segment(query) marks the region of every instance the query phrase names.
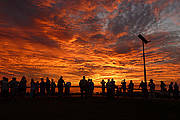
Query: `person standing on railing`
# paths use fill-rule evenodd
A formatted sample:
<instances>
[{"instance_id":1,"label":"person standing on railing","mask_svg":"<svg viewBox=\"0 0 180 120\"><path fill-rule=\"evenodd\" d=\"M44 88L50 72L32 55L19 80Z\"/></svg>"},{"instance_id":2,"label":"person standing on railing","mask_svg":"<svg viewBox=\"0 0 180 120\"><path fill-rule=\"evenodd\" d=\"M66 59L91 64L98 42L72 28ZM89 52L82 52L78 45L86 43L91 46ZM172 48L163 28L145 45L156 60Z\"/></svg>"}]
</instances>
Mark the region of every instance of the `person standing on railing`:
<instances>
[{"instance_id":1,"label":"person standing on railing","mask_svg":"<svg viewBox=\"0 0 180 120\"><path fill-rule=\"evenodd\" d=\"M85 78L85 77L84 75L82 80L80 80L79 84L81 95L82 100L83 99L84 93L85 91L85 97L87 100L88 88L88 82Z\"/></svg>"},{"instance_id":2,"label":"person standing on railing","mask_svg":"<svg viewBox=\"0 0 180 120\"><path fill-rule=\"evenodd\" d=\"M61 76L59 80L58 81L58 86L57 84L58 88L58 94L61 96L63 96L63 88L65 83L62 76Z\"/></svg>"},{"instance_id":3,"label":"person standing on railing","mask_svg":"<svg viewBox=\"0 0 180 120\"><path fill-rule=\"evenodd\" d=\"M9 87L8 82L8 78L4 77L3 76L3 80L1 82L1 93L3 97L7 97L9 93Z\"/></svg>"},{"instance_id":4,"label":"person standing on railing","mask_svg":"<svg viewBox=\"0 0 180 120\"><path fill-rule=\"evenodd\" d=\"M51 95L54 96L55 95L55 91L56 85L53 79L52 78L51 85Z\"/></svg>"},{"instance_id":5,"label":"person standing on railing","mask_svg":"<svg viewBox=\"0 0 180 120\"><path fill-rule=\"evenodd\" d=\"M106 83L103 79L101 82L102 88L102 95L105 95L105 87Z\"/></svg>"}]
</instances>

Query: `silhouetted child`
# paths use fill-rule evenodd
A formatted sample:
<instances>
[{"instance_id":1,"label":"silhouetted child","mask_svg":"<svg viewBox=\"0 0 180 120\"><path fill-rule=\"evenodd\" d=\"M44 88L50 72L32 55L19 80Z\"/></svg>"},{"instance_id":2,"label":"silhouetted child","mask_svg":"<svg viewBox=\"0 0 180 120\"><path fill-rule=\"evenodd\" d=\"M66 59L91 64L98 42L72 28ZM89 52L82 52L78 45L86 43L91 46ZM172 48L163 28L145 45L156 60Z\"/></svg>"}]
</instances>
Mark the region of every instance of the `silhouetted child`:
<instances>
[{"instance_id":1,"label":"silhouetted child","mask_svg":"<svg viewBox=\"0 0 180 120\"><path fill-rule=\"evenodd\" d=\"M93 84L92 79L89 79L88 86L89 84L89 94L92 96L94 89L94 82Z\"/></svg>"},{"instance_id":2,"label":"silhouetted child","mask_svg":"<svg viewBox=\"0 0 180 120\"><path fill-rule=\"evenodd\" d=\"M67 82L65 85L65 95L68 96L70 95L70 92L71 82Z\"/></svg>"}]
</instances>

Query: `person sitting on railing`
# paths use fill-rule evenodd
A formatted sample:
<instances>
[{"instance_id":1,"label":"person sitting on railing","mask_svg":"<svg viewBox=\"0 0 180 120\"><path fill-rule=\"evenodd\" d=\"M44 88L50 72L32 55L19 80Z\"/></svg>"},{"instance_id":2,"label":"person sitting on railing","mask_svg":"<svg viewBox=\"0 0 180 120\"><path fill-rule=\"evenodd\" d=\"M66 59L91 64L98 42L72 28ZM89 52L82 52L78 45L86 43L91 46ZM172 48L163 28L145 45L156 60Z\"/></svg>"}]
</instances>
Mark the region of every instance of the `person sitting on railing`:
<instances>
[{"instance_id":1,"label":"person sitting on railing","mask_svg":"<svg viewBox=\"0 0 180 120\"><path fill-rule=\"evenodd\" d=\"M1 93L3 97L7 97L9 93L9 87L8 82L8 78L4 77L3 76L3 80L1 82Z\"/></svg>"},{"instance_id":2,"label":"person sitting on railing","mask_svg":"<svg viewBox=\"0 0 180 120\"><path fill-rule=\"evenodd\" d=\"M87 98L88 90L88 82L85 78L85 77L84 75L82 80L80 80L79 85L80 87L81 97L82 99L85 91L85 98Z\"/></svg>"},{"instance_id":3,"label":"person sitting on railing","mask_svg":"<svg viewBox=\"0 0 180 120\"><path fill-rule=\"evenodd\" d=\"M101 81L102 89L102 95L105 95L105 86L106 82L103 80Z\"/></svg>"},{"instance_id":4,"label":"person sitting on railing","mask_svg":"<svg viewBox=\"0 0 180 120\"><path fill-rule=\"evenodd\" d=\"M56 85L53 79L52 78L51 85L51 95L54 96L55 95L55 91Z\"/></svg>"}]
</instances>

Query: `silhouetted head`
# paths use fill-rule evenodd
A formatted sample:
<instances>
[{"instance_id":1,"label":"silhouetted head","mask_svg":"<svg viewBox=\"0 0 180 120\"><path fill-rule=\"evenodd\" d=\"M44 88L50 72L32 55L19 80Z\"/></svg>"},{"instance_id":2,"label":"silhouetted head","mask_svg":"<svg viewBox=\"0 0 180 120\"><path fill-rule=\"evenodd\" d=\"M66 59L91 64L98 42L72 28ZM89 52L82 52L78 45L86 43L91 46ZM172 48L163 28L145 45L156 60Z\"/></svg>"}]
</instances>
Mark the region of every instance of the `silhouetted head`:
<instances>
[{"instance_id":1,"label":"silhouetted head","mask_svg":"<svg viewBox=\"0 0 180 120\"><path fill-rule=\"evenodd\" d=\"M110 79L108 79L108 82L110 82Z\"/></svg>"},{"instance_id":2,"label":"silhouetted head","mask_svg":"<svg viewBox=\"0 0 180 120\"><path fill-rule=\"evenodd\" d=\"M173 85L173 82L169 83L172 85Z\"/></svg>"},{"instance_id":3,"label":"silhouetted head","mask_svg":"<svg viewBox=\"0 0 180 120\"><path fill-rule=\"evenodd\" d=\"M152 78L151 80L150 78L150 82L153 82Z\"/></svg>"},{"instance_id":4,"label":"silhouetted head","mask_svg":"<svg viewBox=\"0 0 180 120\"><path fill-rule=\"evenodd\" d=\"M132 80L130 80L130 83L132 83Z\"/></svg>"},{"instance_id":5,"label":"silhouetted head","mask_svg":"<svg viewBox=\"0 0 180 120\"><path fill-rule=\"evenodd\" d=\"M34 82L34 79L32 77L31 82Z\"/></svg>"},{"instance_id":6,"label":"silhouetted head","mask_svg":"<svg viewBox=\"0 0 180 120\"><path fill-rule=\"evenodd\" d=\"M24 75L21 80L26 80L26 77Z\"/></svg>"},{"instance_id":7,"label":"silhouetted head","mask_svg":"<svg viewBox=\"0 0 180 120\"><path fill-rule=\"evenodd\" d=\"M85 76L83 76L84 81L85 80Z\"/></svg>"},{"instance_id":8,"label":"silhouetted head","mask_svg":"<svg viewBox=\"0 0 180 120\"><path fill-rule=\"evenodd\" d=\"M13 76L12 80L16 81L16 78L14 77Z\"/></svg>"},{"instance_id":9,"label":"silhouetted head","mask_svg":"<svg viewBox=\"0 0 180 120\"><path fill-rule=\"evenodd\" d=\"M3 77L3 80L6 80L6 77Z\"/></svg>"},{"instance_id":10,"label":"silhouetted head","mask_svg":"<svg viewBox=\"0 0 180 120\"><path fill-rule=\"evenodd\" d=\"M54 82L53 78L51 81Z\"/></svg>"},{"instance_id":11,"label":"silhouetted head","mask_svg":"<svg viewBox=\"0 0 180 120\"><path fill-rule=\"evenodd\" d=\"M44 80L45 79L41 78L41 82L44 82Z\"/></svg>"}]
</instances>

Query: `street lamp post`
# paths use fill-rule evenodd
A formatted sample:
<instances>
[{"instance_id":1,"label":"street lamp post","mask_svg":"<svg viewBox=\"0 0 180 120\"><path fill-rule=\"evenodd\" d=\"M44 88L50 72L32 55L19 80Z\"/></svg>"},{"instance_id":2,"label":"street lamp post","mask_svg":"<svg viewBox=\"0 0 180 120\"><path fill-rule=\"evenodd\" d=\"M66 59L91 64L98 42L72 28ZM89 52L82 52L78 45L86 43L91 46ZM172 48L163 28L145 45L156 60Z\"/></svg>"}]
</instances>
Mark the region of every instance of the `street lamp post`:
<instances>
[{"instance_id":1,"label":"street lamp post","mask_svg":"<svg viewBox=\"0 0 180 120\"><path fill-rule=\"evenodd\" d=\"M143 49L143 55L144 69L144 79L145 83L147 83L146 74L146 67L145 58L144 45L148 43L149 42L151 41L147 41L140 33L138 36L142 41Z\"/></svg>"}]
</instances>

